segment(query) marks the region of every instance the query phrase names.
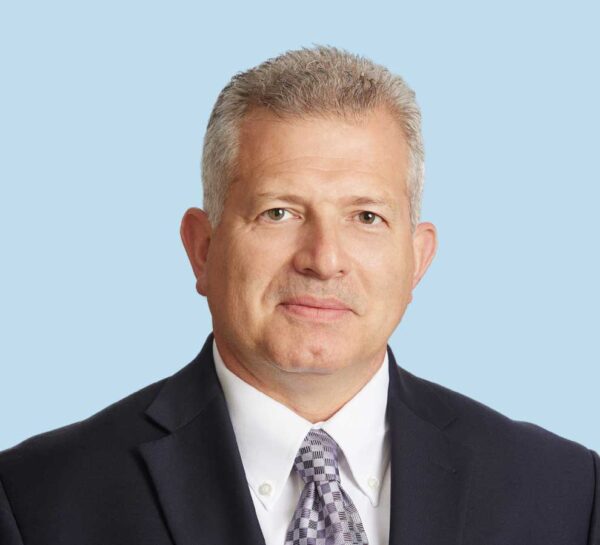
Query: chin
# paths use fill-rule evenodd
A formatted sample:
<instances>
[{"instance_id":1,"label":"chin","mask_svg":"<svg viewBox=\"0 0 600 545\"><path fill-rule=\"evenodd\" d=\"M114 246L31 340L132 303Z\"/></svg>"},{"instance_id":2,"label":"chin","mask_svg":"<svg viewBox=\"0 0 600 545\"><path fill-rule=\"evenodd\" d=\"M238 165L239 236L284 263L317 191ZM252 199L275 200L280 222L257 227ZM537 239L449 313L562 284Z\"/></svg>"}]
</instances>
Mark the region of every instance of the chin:
<instances>
[{"instance_id":1,"label":"chin","mask_svg":"<svg viewBox=\"0 0 600 545\"><path fill-rule=\"evenodd\" d=\"M305 374L328 375L336 371L340 366L318 363L314 363L295 362L277 366L283 371L292 374Z\"/></svg>"},{"instance_id":2,"label":"chin","mask_svg":"<svg viewBox=\"0 0 600 545\"><path fill-rule=\"evenodd\" d=\"M313 340L307 343L305 339L304 342L299 343L279 344L269 351L271 360L275 366L285 372L294 373L298 373L329 374L343 367L345 363L348 363L349 359L340 354L339 344L335 343L320 343Z\"/></svg>"}]
</instances>

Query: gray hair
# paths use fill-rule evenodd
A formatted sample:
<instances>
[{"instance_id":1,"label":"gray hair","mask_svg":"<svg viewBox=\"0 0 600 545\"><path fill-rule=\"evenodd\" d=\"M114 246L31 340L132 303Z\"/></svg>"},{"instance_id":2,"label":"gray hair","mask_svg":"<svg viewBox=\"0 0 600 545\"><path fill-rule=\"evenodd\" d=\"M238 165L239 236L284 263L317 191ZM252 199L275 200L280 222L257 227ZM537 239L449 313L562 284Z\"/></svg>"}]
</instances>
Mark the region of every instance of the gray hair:
<instances>
[{"instance_id":1,"label":"gray hair","mask_svg":"<svg viewBox=\"0 0 600 545\"><path fill-rule=\"evenodd\" d=\"M380 106L387 107L399 122L408 144L409 162L407 177L411 226L413 231L419 220L424 176L424 153L421 130L421 115L412 90L401 77L391 73L388 69L363 57L330 46L317 46L287 52L246 71L236 74L220 93L210 116L204 141L202 161L202 174L204 207L213 228L220 222L228 189L234 173L238 147L240 123L251 107L263 107L279 116L299 117L316 115L348 117L362 115Z\"/></svg>"}]
</instances>

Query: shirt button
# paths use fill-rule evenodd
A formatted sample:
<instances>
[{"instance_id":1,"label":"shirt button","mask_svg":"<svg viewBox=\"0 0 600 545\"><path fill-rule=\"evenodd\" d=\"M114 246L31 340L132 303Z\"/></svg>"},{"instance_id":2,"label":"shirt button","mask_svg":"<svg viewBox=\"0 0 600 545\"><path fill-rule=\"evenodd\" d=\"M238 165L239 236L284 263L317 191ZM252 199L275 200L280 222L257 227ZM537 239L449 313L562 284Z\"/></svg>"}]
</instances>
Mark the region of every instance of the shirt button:
<instances>
[{"instance_id":1,"label":"shirt button","mask_svg":"<svg viewBox=\"0 0 600 545\"><path fill-rule=\"evenodd\" d=\"M377 489L379 486L379 481L378 479L374 477L370 477L367 482L368 486L372 489Z\"/></svg>"},{"instance_id":2,"label":"shirt button","mask_svg":"<svg viewBox=\"0 0 600 545\"><path fill-rule=\"evenodd\" d=\"M266 482L260 485L258 490L260 495L266 496L270 496L272 492L272 485Z\"/></svg>"}]
</instances>

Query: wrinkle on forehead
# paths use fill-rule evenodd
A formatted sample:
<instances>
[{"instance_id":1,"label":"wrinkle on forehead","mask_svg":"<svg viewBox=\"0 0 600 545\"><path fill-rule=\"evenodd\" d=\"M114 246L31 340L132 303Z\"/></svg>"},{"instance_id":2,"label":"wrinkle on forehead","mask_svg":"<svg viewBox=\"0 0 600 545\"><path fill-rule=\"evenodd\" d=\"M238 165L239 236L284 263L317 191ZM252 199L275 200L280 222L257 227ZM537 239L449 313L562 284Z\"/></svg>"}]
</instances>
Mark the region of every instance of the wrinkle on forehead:
<instances>
[{"instance_id":1,"label":"wrinkle on forehead","mask_svg":"<svg viewBox=\"0 0 600 545\"><path fill-rule=\"evenodd\" d=\"M281 119L268 112L263 111L244 120L240 128L240 141L236 171L231 183L244 179L255 181L259 178L293 172L321 172L325 174L347 173L356 177L367 176L395 182L400 181L406 193L406 180L408 168L408 147L402 131L395 119L385 111L374 111L359 122L338 118L323 118L317 117Z\"/></svg>"},{"instance_id":2,"label":"wrinkle on forehead","mask_svg":"<svg viewBox=\"0 0 600 545\"><path fill-rule=\"evenodd\" d=\"M293 188L297 188L301 191L305 184L303 182L308 179L317 180L325 191L330 184L336 184L341 192L355 192L362 193L361 188L364 188L365 195L375 192L386 196L390 201L395 191L390 192L389 188L400 189L402 193L406 194L405 184L397 184L396 180L386 178L376 171L347 168L333 169L304 166L300 168L286 167L282 168L266 169L249 173L245 179L251 181L253 190L256 194L267 194L284 193Z\"/></svg>"},{"instance_id":3,"label":"wrinkle on forehead","mask_svg":"<svg viewBox=\"0 0 600 545\"><path fill-rule=\"evenodd\" d=\"M378 176L375 165L361 160L349 160L345 158L337 157L305 156L300 156L290 159L278 160L278 156L273 155L253 165L251 169L245 170L244 175L252 178L266 176L281 174L292 174L302 171L336 175L337 174L341 175L345 173L363 175Z\"/></svg>"}]
</instances>

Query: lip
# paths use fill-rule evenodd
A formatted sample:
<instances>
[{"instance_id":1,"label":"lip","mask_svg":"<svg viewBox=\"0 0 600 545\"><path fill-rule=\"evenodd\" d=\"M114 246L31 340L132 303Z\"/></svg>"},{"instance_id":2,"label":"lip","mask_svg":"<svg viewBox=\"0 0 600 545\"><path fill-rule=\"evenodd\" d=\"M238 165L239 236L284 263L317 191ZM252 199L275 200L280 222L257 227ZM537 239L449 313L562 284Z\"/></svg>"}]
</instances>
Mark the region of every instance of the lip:
<instances>
[{"instance_id":1,"label":"lip","mask_svg":"<svg viewBox=\"0 0 600 545\"><path fill-rule=\"evenodd\" d=\"M353 312L347 305L335 298L317 298L309 296L302 296L288 299L281 303L280 306L285 313L294 317L315 322L333 322L345 318Z\"/></svg>"},{"instance_id":2,"label":"lip","mask_svg":"<svg viewBox=\"0 0 600 545\"><path fill-rule=\"evenodd\" d=\"M287 299L281 304L288 305L292 305L309 307L317 309L344 310L351 310L346 304L335 298L318 298L310 296L300 296Z\"/></svg>"}]
</instances>

